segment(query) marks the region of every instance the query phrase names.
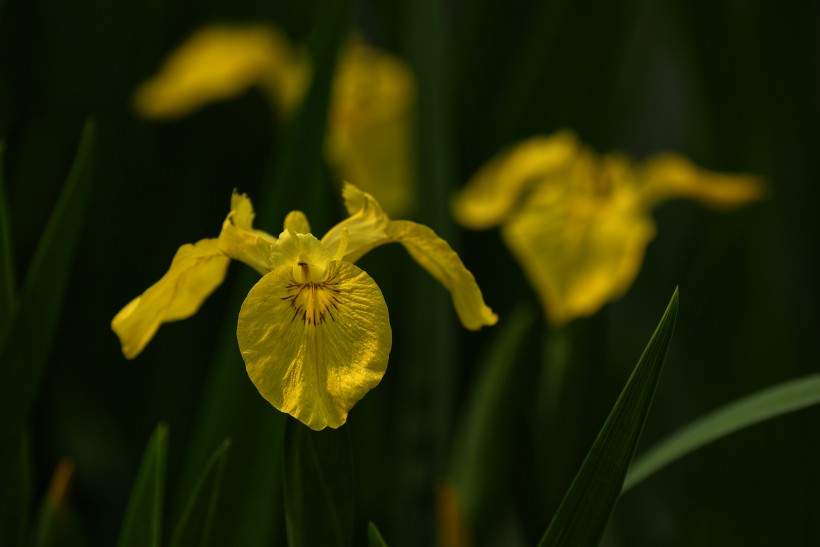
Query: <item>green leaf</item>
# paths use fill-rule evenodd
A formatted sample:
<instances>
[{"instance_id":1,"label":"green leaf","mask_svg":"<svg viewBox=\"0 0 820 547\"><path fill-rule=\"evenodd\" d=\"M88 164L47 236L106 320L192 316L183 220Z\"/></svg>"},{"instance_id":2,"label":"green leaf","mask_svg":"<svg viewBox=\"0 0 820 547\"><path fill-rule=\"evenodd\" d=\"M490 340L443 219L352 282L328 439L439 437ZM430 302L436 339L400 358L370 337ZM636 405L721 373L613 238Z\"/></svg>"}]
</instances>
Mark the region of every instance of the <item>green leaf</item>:
<instances>
[{"instance_id":1,"label":"green leaf","mask_svg":"<svg viewBox=\"0 0 820 547\"><path fill-rule=\"evenodd\" d=\"M29 515L32 496L32 467L30 442L27 430L19 438L19 442L13 451L3 458L3 461L9 460L9 465L2 465L3 473L8 478L4 489L0 490L0 545L10 545L23 546L25 536L29 523Z\"/></svg>"},{"instance_id":2,"label":"green leaf","mask_svg":"<svg viewBox=\"0 0 820 547\"><path fill-rule=\"evenodd\" d=\"M283 468L285 516L288 542L289 547L310 547L316 545L327 547L351 545L353 524L353 471L351 442L347 429L335 430L312 431L295 420L289 420L286 429L285 459Z\"/></svg>"},{"instance_id":3,"label":"green leaf","mask_svg":"<svg viewBox=\"0 0 820 547\"><path fill-rule=\"evenodd\" d=\"M780 384L757 392L722 407L700 418L674 433L639 457L631 467L624 483L623 491L627 491L667 465L699 448L739 430L778 416L799 410L820 403L820 373Z\"/></svg>"},{"instance_id":4,"label":"green leaf","mask_svg":"<svg viewBox=\"0 0 820 547\"><path fill-rule=\"evenodd\" d=\"M368 547L388 547L380 532L376 526L373 522L368 522Z\"/></svg>"},{"instance_id":5,"label":"green leaf","mask_svg":"<svg viewBox=\"0 0 820 547\"><path fill-rule=\"evenodd\" d=\"M78 150L66 183L39 243L25 278L23 289L14 314L0 335L0 428L4 433L0 441L0 451L8 449L9 443L16 442L36 396L51 343L58 321L85 215L92 179L94 140L94 124L88 121L85 126Z\"/></svg>"},{"instance_id":6,"label":"green leaf","mask_svg":"<svg viewBox=\"0 0 820 547\"><path fill-rule=\"evenodd\" d=\"M147 446L131 493L117 547L159 547L161 538L164 492L164 481L168 435L168 426L161 422L156 428Z\"/></svg>"},{"instance_id":7,"label":"green leaf","mask_svg":"<svg viewBox=\"0 0 820 547\"><path fill-rule=\"evenodd\" d=\"M207 463L192 491L187 504L174 530L170 543L171 547L194 546L207 546L208 542L213 516L218 499L227 452L231 443L227 438L217 449Z\"/></svg>"},{"instance_id":8,"label":"green leaf","mask_svg":"<svg viewBox=\"0 0 820 547\"><path fill-rule=\"evenodd\" d=\"M5 193L5 147L0 142L0 332L4 331L6 323L12 315L16 300L16 288L15 273L14 252L9 221L9 210Z\"/></svg>"},{"instance_id":9,"label":"green leaf","mask_svg":"<svg viewBox=\"0 0 820 547\"><path fill-rule=\"evenodd\" d=\"M669 305L644 352L614 406L559 507L539 545L544 546L556 546L591 547L599 544L607 522L617 502L630 461L633 455L655 392L665 356L670 343L678 308L678 290L676 289Z\"/></svg>"},{"instance_id":10,"label":"green leaf","mask_svg":"<svg viewBox=\"0 0 820 547\"><path fill-rule=\"evenodd\" d=\"M534 320L535 312L531 305L519 305L501 324L480 367L476 384L471 390L463 419L458 425L450 462L450 474L457 490L459 503L466 518L475 525L491 501L497 497L497 489L503 478L503 470L508 469L509 445L503 441L509 426L509 416L510 400L514 398L513 381L516 376L516 366L523 342Z\"/></svg>"}]
</instances>

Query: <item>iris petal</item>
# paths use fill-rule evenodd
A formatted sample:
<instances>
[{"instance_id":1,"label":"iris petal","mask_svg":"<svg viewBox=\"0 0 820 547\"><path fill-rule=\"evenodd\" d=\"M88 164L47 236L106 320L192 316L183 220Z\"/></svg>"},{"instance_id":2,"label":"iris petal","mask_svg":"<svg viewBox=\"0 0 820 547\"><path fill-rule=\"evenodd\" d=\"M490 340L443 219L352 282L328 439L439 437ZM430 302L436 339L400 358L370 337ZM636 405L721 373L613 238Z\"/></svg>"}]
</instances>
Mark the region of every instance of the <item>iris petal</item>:
<instances>
[{"instance_id":1,"label":"iris petal","mask_svg":"<svg viewBox=\"0 0 820 547\"><path fill-rule=\"evenodd\" d=\"M260 85L271 94L275 102L287 113L297 105L303 96L310 77L310 69L306 54L295 49L283 34L274 28L262 25L250 25L245 27L213 26L204 28L193 35L167 59L159 74L140 86L135 95L135 106L142 115L155 118L169 118L183 116L210 102L234 97L254 85Z\"/></svg>"},{"instance_id":2,"label":"iris petal","mask_svg":"<svg viewBox=\"0 0 820 547\"><path fill-rule=\"evenodd\" d=\"M634 199L623 199L623 195L602 199L593 196L564 191L553 185L545 185L534 193L530 200L502 226L502 236L522 267L541 300L550 322L557 327L576 317L591 315L608 302L622 295L632 284L640 268L646 247L655 234L654 223L647 213L635 206Z\"/></svg>"},{"instance_id":3,"label":"iris petal","mask_svg":"<svg viewBox=\"0 0 820 547\"><path fill-rule=\"evenodd\" d=\"M193 244L187 244L180 247L174 257L168 272L157 282L123 308L114 318L111 325L121 342L123 354L129 359L135 358L152 338L162 323L184 319L196 313L208 296L223 282L230 259L215 239L206 239Z\"/></svg>"},{"instance_id":4,"label":"iris petal","mask_svg":"<svg viewBox=\"0 0 820 547\"><path fill-rule=\"evenodd\" d=\"M386 370L392 339L387 308L379 288L367 274L350 263L333 261L328 264L326 281L315 284L297 282L290 267L283 267L264 276L250 291L240 310L237 332L238 342L249 376L263 397L279 410L290 414L314 430L320 430L326 427L336 428L345 423L348 412L367 392L379 383Z\"/></svg>"},{"instance_id":5,"label":"iris petal","mask_svg":"<svg viewBox=\"0 0 820 547\"><path fill-rule=\"evenodd\" d=\"M458 222L468 228L477 229L489 228L503 222L512 211L533 183L537 183L544 177L567 165L577 152L580 146L574 134L568 131L562 131L547 137L534 137L498 154L474 175L453 203L453 212Z\"/></svg>"},{"instance_id":6,"label":"iris petal","mask_svg":"<svg viewBox=\"0 0 820 547\"><path fill-rule=\"evenodd\" d=\"M640 171L645 202L649 208L669 199L680 198L694 199L714 208L725 209L743 205L763 198L766 193L761 179L752 175L739 175L718 173L700 169L682 156L670 153L663 153L654 156L647 160Z\"/></svg>"}]
</instances>

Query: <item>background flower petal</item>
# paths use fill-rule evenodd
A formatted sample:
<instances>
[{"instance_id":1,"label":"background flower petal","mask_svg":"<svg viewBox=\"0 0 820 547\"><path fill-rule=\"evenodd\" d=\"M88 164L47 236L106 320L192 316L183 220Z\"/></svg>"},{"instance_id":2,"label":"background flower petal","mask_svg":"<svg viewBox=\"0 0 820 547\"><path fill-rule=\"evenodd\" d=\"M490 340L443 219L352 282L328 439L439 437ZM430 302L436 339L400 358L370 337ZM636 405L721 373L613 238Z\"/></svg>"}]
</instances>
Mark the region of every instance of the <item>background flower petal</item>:
<instances>
[{"instance_id":1,"label":"background flower petal","mask_svg":"<svg viewBox=\"0 0 820 547\"><path fill-rule=\"evenodd\" d=\"M134 101L136 109L144 116L155 118L169 118L183 116L210 102L230 98L255 85L260 85L269 92L277 105L287 113L301 100L310 77L309 63L305 54L295 49L280 31L265 25L243 26L210 26L197 31L169 57L158 74L141 85L135 93Z\"/></svg>"},{"instance_id":2,"label":"background flower petal","mask_svg":"<svg viewBox=\"0 0 820 547\"><path fill-rule=\"evenodd\" d=\"M726 209L739 206L762 199L765 195L765 188L761 179L753 175L717 173L699 168L684 157L674 153L662 153L651 157L640 168L640 174L645 203L651 207L669 199L684 198L694 199L706 205L720 209Z\"/></svg>"},{"instance_id":3,"label":"background flower petal","mask_svg":"<svg viewBox=\"0 0 820 547\"><path fill-rule=\"evenodd\" d=\"M588 196L563 192L557 187L544 186L541 191L503 225L502 234L507 244L520 263L541 301L551 323L557 326L577 317L591 315L608 302L620 296L630 287L640 268L647 243L654 237L655 229L652 219L630 200L613 198L604 201Z\"/></svg>"},{"instance_id":4,"label":"background flower petal","mask_svg":"<svg viewBox=\"0 0 820 547\"><path fill-rule=\"evenodd\" d=\"M454 201L453 210L456 220L466 227L474 229L490 228L502 222L514 208L531 183L537 182L550 173L566 165L574 156L579 146L577 139L573 133L568 131L559 131L553 135L533 137L496 155L472 177Z\"/></svg>"}]
</instances>

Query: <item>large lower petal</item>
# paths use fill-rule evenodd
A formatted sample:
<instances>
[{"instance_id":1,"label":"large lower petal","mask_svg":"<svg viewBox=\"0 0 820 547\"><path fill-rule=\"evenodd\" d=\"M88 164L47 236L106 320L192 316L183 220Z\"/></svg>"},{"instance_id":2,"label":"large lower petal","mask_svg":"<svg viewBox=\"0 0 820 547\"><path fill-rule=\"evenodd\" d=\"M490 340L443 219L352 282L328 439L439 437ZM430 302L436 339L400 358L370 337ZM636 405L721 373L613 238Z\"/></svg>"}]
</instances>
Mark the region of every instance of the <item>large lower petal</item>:
<instances>
[{"instance_id":1,"label":"large lower petal","mask_svg":"<svg viewBox=\"0 0 820 547\"><path fill-rule=\"evenodd\" d=\"M332 262L328 265L326 281L319 283L297 283L291 267L280 268L266 275L251 289L240 310L237 332L238 343L250 377L262 396L280 411L290 414L314 430L320 430L328 426L335 429L345 423L348 412L367 392L379 383L386 370L392 339L387 308L379 288L367 274L352 264L344 262Z\"/></svg>"},{"instance_id":2,"label":"large lower petal","mask_svg":"<svg viewBox=\"0 0 820 547\"><path fill-rule=\"evenodd\" d=\"M631 286L641 266L647 244L654 236L655 230L652 218L634 205L634 200L614 196L599 197L571 194L547 187L541 191L539 196L510 218L502 227L502 235L541 299L547 315L553 325L558 326L578 317L591 315L608 302L620 296Z\"/></svg>"},{"instance_id":3,"label":"large lower petal","mask_svg":"<svg viewBox=\"0 0 820 547\"><path fill-rule=\"evenodd\" d=\"M190 317L199 309L207 297L223 282L230 259L223 251L216 239L205 239L193 244L187 244L180 247L174 257L168 272L157 282L123 308L113 319L111 325L121 342L123 354L129 359L135 358L152 338L161 324Z\"/></svg>"}]
</instances>

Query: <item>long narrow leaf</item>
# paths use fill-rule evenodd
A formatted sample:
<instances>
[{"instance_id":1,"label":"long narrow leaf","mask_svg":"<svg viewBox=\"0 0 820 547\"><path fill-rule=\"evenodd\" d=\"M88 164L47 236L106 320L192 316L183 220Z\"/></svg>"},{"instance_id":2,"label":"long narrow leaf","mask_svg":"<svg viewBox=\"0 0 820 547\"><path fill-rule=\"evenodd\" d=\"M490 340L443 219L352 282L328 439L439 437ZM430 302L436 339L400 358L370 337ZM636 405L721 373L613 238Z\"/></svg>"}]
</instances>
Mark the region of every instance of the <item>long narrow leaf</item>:
<instances>
[{"instance_id":1,"label":"long narrow leaf","mask_svg":"<svg viewBox=\"0 0 820 547\"><path fill-rule=\"evenodd\" d=\"M8 443L16 441L35 398L59 316L84 218L92 180L94 133L93 123L87 122L74 162L65 185L37 248L26 276L22 292L15 313L1 335L0 344L0 428L4 435L0 440L0 448L7 449Z\"/></svg>"},{"instance_id":2,"label":"long narrow leaf","mask_svg":"<svg viewBox=\"0 0 820 547\"><path fill-rule=\"evenodd\" d=\"M368 547L388 547L380 532L373 522L368 522Z\"/></svg>"},{"instance_id":3,"label":"long narrow leaf","mask_svg":"<svg viewBox=\"0 0 820 547\"><path fill-rule=\"evenodd\" d=\"M653 398L667 350L670 344L678 307L678 293L677 288L656 330L602 428L540 543L541 546L557 546L590 547L598 545L621 491L624 479L640 435Z\"/></svg>"},{"instance_id":4,"label":"long narrow leaf","mask_svg":"<svg viewBox=\"0 0 820 547\"><path fill-rule=\"evenodd\" d=\"M638 458L631 467L624 483L623 491L627 491L667 465L703 446L743 429L775 417L799 410L820 403L820 374L815 374L765 389L728 404L712 412L677 431Z\"/></svg>"},{"instance_id":5,"label":"long narrow leaf","mask_svg":"<svg viewBox=\"0 0 820 547\"><path fill-rule=\"evenodd\" d=\"M31 536L35 547L45 547L59 545L70 534L69 530L72 523L71 512L67 510L67 502L66 498L68 493L75 466L71 460L63 458L57 464L47 491L41 502L37 516L33 521Z\"/></svg>"},{"instance_id":6,"label":"long narrow leaf","mask_svg":"<svg viewBox=\"0 0 820 547\"><path fill-rule=\"evenodd\" d=\"M207 463L192 491L185 509L175 527L170 543L170 547L195 546L207 546L213 517L218 498L227 453L231 443L227 438L217 449Z\"/></svg>"},{"instance_id":7,"label":"long narrow leaf","mask_svg":"<svg viewBox=\"0 0 820 547\"><path fill-rule=\"evenodd\" d=\"M118 547L159 547L161 538L164 491L164 481L168 436L168 426L161 422L155 429L147 446L134 483L119 538Z\"/></svg>"},{"instance_id":8,"label":"long narrow leaf","mask_svg":"<svg viewBox=\"0 0 820 547\"><path fill-rule=\"evenodd\" d=\"M464 416L456 432L450 464L450 474L454 482L462 512L474 526L491 500L497 498L495 490L502 478L500 472L509 467L505 459L509 457L509 445L501 440L509 426L507 410L514 395L511 388L515 373L518 354L525 336L531 326L535 316L532 306L522 305L514 310L502 324L495 336L486 357L481 365L477 382L471 393Z\"/></svg>"},{"instance_id":9,"label":"long narrow leaf","mask_svg":"<svg viewBox=\"0 0 820 547\"><path fill-rule=\"evenodd\" d=\"M29 517L32 494L32 465L29 435L26 430L20 437L15 449L4 458L10 464L2 466L2 474L6 476L5 488L0 491L0 545L11 545L21 547L26 544L24 540L29 524Z\"/></svg>"},{"instance_id":10,"label":"long narrow leaf","mask_svg":"<svg viewBox=\"0 0 820 547\"><path fill-rule=\"evenodd\" d=\"M13 243L11 236L8 205L6 200L5 185L5 148L0 142L0 333L4 330L6 323L9 319L14 308L16 297L15 267Z\"/></svg>"}]
</instances>

